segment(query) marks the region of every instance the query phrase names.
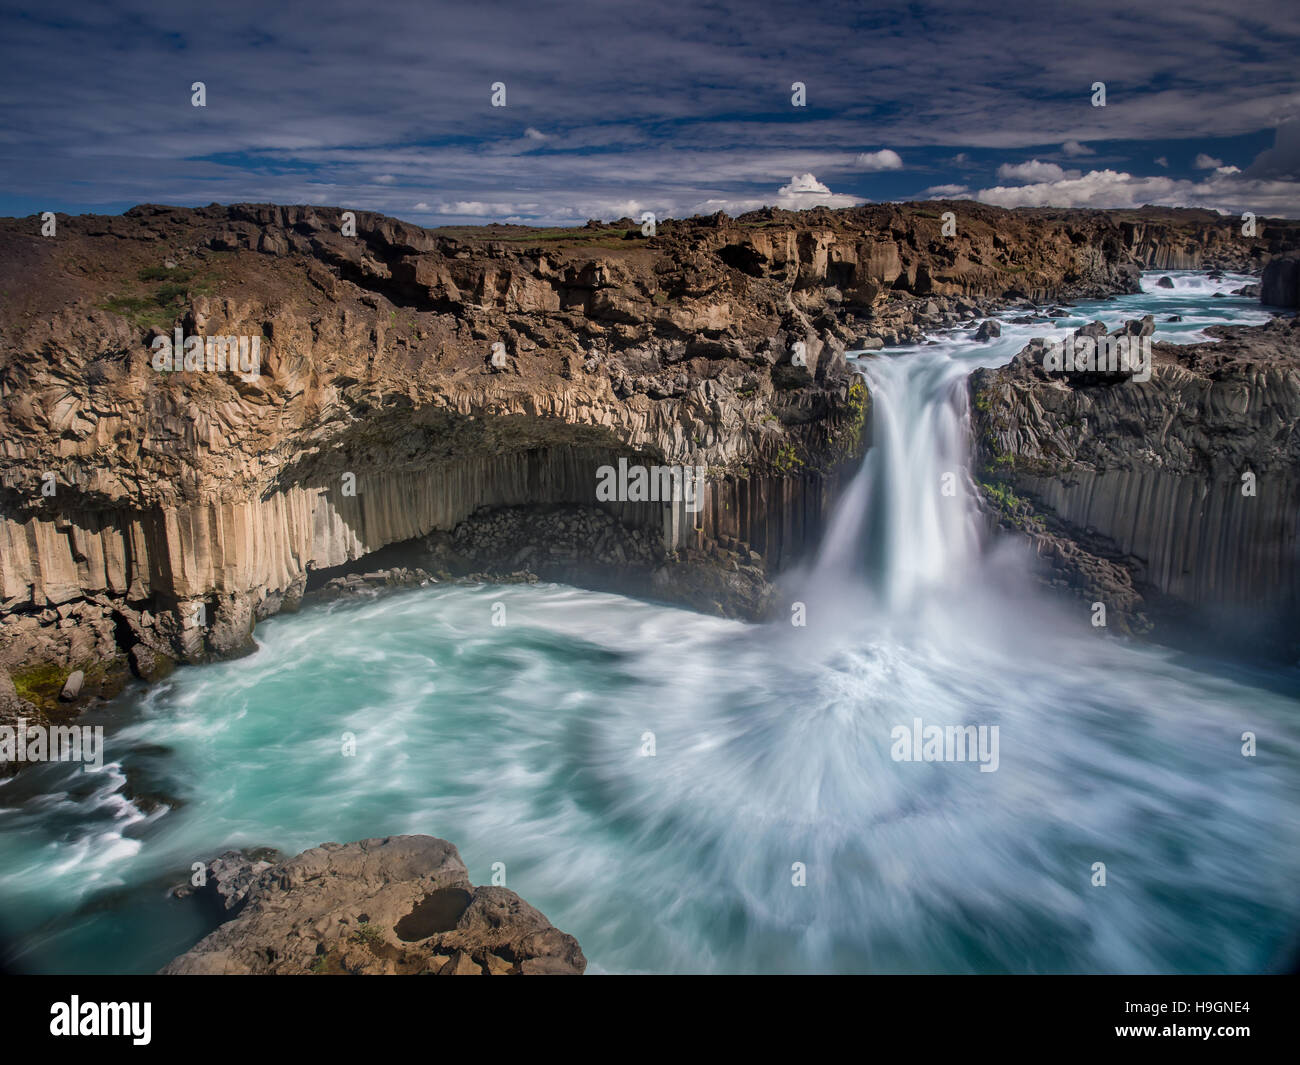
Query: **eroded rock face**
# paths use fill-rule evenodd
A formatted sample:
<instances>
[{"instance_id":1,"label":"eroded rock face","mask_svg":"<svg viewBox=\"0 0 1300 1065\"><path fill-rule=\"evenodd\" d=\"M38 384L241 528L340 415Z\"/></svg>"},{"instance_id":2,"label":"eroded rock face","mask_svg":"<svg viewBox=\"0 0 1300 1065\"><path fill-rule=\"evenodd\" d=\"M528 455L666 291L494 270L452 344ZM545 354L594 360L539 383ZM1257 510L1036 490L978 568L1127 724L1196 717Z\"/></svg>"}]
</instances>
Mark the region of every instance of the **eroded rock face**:
<instances>
[{"instance_id":1,"label":"eroded rock face","mask_svg":"<svg viewBox=\"0 0 1300 1065\"><path fill-rule=\"evenodd\" d=\"M575 938L554 928L541 913L506 888L472 885L454 845L430 836L408 835L343 844L327 843L257 872L251 883L233 853L216 860L225 897L238 914L160 971L164 974L409 974L464 975L552 974L581 975L587 963Z\"/></svg>"},{"instance_id":2,"label":"eroded rock face","mask_svg":"<svg viewBox=\"0 0 1300 1065\"><path fill-rule=\"evenodd\" d=\"M1187 346L1153 343L1151 380L1046 373L1042 348L1031 344L1004 369L977 371L970 379L979 476L999 522L1028 536L1052 569L1089 601L1104 601L1119 630L1196 626L1214 639L1229 637L1283 655L1293 654L1300 639L1300 320L1279 317L1263 327L1210 327L1219 342ZM1127 334L1140 335L1151 323L1131 322Z\"/></svg>"},{"instance_id":3,"label":"eroded rock face","mask_svg":"<svg viewBox=\"0 0 1300 1065\"><path fill-rule=\"evenodd\" d=\"M765 599L756 579L736 573L758 556L759 580L790 565L816 543L848 461L859 455L871 399L844 366L845 349L899 342L988 313L999 303L1132 292L1140 265L1255 267L1286 242L1275 223L1248 240L1211 212L1008 211L964 203L880 206L668 221L649 239L628 221L563 233L506 226L432 231L361 211L355 237L342 236L340 210L262 205L134 208L121 217L61 218L58 239L42 239L32 219L0 221L0 432L0 665L25 683L32 667L57 664L52 701L71 672L84 670L80 698L113 692L128 676L159 677L175 662L197 662L251 650L257 621L300 602L312 572L350 565L389 545L453 530L479 511L520 506L593 506L597 469L618 460L708 470L699 510L635 502L600 505L630 529L655 532L665 557L652 572L659 594L749 617ZM154 344L180 336L258 339L257 372L154 369ZM959 218L955 236L942 233L945 205Z\"/></svg>"}]
</instances>

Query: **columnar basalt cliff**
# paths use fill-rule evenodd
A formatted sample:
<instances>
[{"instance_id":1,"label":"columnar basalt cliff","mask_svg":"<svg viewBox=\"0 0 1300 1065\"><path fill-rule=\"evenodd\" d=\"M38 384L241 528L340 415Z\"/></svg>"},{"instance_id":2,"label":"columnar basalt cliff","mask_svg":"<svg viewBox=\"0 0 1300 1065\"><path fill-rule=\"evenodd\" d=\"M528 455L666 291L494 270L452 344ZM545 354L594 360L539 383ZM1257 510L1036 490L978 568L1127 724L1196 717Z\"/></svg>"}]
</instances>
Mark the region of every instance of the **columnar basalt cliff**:
<instances>
[{"instance_id":1,"label":"columnar basalt cliff","mask_svg":"<svg viewBox=\"0 0 1300 1065\"><path fill-rule=\"evenodd\" d=\"M57 236L42 238L37 218L0 221L0 426L4 427L0 488L0 663L17 685L0 703L52 712L69 671L83 670L82 696L111 692L131 668L148 679L181 662L238 653L250 646L255 621L298 603L313 573L349 565L393 544L427 542L512 507L579 508L587 530L598 511L645 535L634 550L607 538L603 566L639 569L655 595L742 616L763 612L765 580L815 544L841 475L860 450L871 398L845 366L844 350L905 341L986 314L1002 300L1083 297L1133 290L1140 266L1258 266L1293 241L1292 226L1264 222L1256 239L1207 211L1004 211L962 201L665 221L648 237L630 220L560 231L508 226L428 230L362 211L255 205L185 209L142 205L119 217L58 218ZM700 502L597 498L597 470L624 458L633 464L705 468L708 477ZM177 369L156 368L160 348L174 337L256 339L261 362L243 372L204 366L204 345ZM461 548L489 540L460 534Z\"/></svg>"},{"instance_id":2,"label":"columnar basalt cliff","mask_svg":"<svg viewBox=\"0 0 1300 1065\"><path fill-rule=\"evenodd\" d=\"M1071 585L1086 601L1106 603L1112 626L1185 640L1198 633L1204 644L1291 656L1300 653L1300 319L1278 317L1264 327L1210 327L1217 341L1188 346L1153 344L1150 381L1120 375L1065 375L1045 371L1041 343L1030 344L1008 367L974 373L971 387L979 476L1000 523L1029 536L1055 580Z\"/></svg>"}]
</instances>

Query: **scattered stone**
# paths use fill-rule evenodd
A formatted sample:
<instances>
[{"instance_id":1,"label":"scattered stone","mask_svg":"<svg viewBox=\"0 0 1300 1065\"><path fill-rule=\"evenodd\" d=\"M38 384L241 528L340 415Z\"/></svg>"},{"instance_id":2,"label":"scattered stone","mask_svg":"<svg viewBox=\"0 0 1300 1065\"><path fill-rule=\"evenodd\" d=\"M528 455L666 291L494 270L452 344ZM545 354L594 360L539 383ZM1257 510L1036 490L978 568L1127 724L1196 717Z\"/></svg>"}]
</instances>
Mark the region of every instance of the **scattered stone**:
<instances>
[{"instance_id":1,"label":"scattered stone","mask_svg":"<svg viewBox=\"0 0 1300 1065\"><path fill-rule=\"evenodd\" d=\"M129 651L129 662L133 673L140 679L148 683L154 683L168 676L174 670L175 662L170 657L158 653L143 643L136 643Z\"/></svg>"},{"instance_id":2,"label":"scattered stone","mask_svg":"<svg viewBox=\"0 0 1300 1065\"><path fill-rule=\"evenodd\" d=\"M78 669L72 672L68 677L59 695L60 700L69 702L75 701L80 694L84 683L85 675L83 670Z\"/></svg>"}]
</instances>

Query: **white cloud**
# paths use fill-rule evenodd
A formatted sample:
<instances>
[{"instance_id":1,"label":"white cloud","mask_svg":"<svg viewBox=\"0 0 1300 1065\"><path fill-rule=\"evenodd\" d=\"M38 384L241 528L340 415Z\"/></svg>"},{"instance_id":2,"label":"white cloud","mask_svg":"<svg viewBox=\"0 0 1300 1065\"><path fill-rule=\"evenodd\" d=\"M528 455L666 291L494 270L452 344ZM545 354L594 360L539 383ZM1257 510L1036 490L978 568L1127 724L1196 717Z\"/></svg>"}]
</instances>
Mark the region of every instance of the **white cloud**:
<instances>
[{"instance_id":1,"label":"white cloud","mask_svg":"<svg viewBox=\"0 0 1300 1065\"><path fill-rule=\"evenodd\" d=\"M1081 176L1079 171L1067 171L1056 164L1043 162L1035 159L1021 164L1004 164L998 167L997 176L1000 181L1043 182L1059 181L1066 178Z\"/></svg>"},{"instance_id":2,"label":"white cloud","mask_svg":"<svg viewBox=\"0 0 1300 1065\"><path fill-rule=\"evenodd\" d=\"M486 217L494 220L509 216L526 214L530 210L539 207L536 203L517 204L513 203L491 203L479 201L457 201L438 203L437 214L464 217ZM417 204L417 210L423 205ZM423 209L428 209L426 204Z\"/></svg>"},{"instance_id":3,"label":"white cloud","mask_svg":"<svg viewBox=\"0 0 1300 1065\"><path fill-rule=\"evenodd\" d=\"M417 202L412 209L413 210L419 212L428 212L432 210L429 204L424 202Z\"/></svg>"},{"instance_id":4,"label":"white cloud","mask_svg":"<svg viewBox=\"0 0 1300 1065\"><path fill-rule=\"evenodd\" d=\"M850 195L832 193L829 187L817 180L813 174L807 173L791 177L790 183L781 187L778 191L775 205L792 210L799 210L817 206L842 207L856 205L864 201Z\"/></svg>"},{"instance_id":5,"label":"white cloud","mask_svg":"<svg viewBox=\"0 0 1300 1065\"><path fill-rule=\"evenodd\" d=\"M374 177L374 182L380 184L392 184L396 182L396 177L391 174L382 174Z\"/></svg>"},{"instance_id":6,"label":"white cloud","mask_svg":"<svg viewBox=\"0 0 1300 1065\"><path fill-rule=\"evenodd\" d=\"M1236 174L1241 172L1240 168L1230 165L1215 167L1215 173L1219 175L1229 175Z\"/></svg>"},{"instance_id":7,"label":"white cloud","mask_svg":"<svg viewBox=\"0 0 1300 1065\"><path fill-rule=\"evenodd\" d=\"M861 153L857 156L856 163L857 168L869 171L881 171L902 169L903 163L901 158L895 151L888 149L883 149L876 152L868 153Z\"/></svg>"},{"instance_id":8,"label":"white cloud","mask_svg":"<svg viewBox=\"0 0 1300 1065\"><path fill-rule=\"evenodd\" d=\"M1164 176L1142 177L1106 169L1080 176L1016 187L1001 186L978 190L975 198L982 202L1009 208L1033 206L1104 208L1131 208L1151 204L1207 208L1235 213L1243 210L1270 211L1293 215L1297 199L1297 186L1290 182L1246 179L1236 173L1216 173L1199 180L1182 180Z\"/></svg>"},{"instance_id":9,"label":"white cloud","mask_svg":"<svg viewBox=\"0 0 1300 1065\"><path fill-rule=\"evenodd\" d=\"M1197 169L1217 169L1224 165L1222 160L1216 159L1204 153L1200 153L1196 157L1193 163L1193 167Z\"/></svg>"},{"instance_id":10,"label":"white cloud","mask_svg":"<svg viewBox=\"0 0 1300 1065\"><path fill-rule=\"evenodd\" d=\"M1095 152L1077 140L1068 140L1062 146L1062 152L1066 155L1072 157L1095 155Z\"/></svg>"},{"instance_id":11,"label":"white cloud","mask_svg":"<svg viewBox=\"0 0 1300 1065\"><path fill-rule=\"evenodd\" d=\"M550 137L533 127L528 127L524 134L526 138L537 141L545 141Z\"/></svg>"},{"instance_id":12,"label":"white cloud","mask_svg":"<svg viewBox=\"0 0 1300 1065\"><path fill-rule=\"evenodd\" d=\"M922 195L935 199L957 198L969 196L970 190L966 185L949 184L929 187L923 191Z\"/></svg>"},{"instance_id":13,"label":"white cloud","mask_svg":"<svg viewBox=\"0 0 1300 1065\"><path fill-rule=\"evenodd\" d=\"M834 193L810 172L792 177L789 183L779 188L774 196L738 199L713 198L686 205L660 217L687 217L693 215L710 215L721 211L734 217L769 205L790 210L802 210L818 206L826 206L835 208L857 206L870 201L852 195Z\"/></svg>"},{"instance_id":14,"label":"white cloud","mask_svg":"<svg viewBox=\"0 0 1300 1065\"><path fill-rule=\"evenodd\" d=\"M1168 168L1169 164L1166 157L1162 156L1155 159L1154 162L1163 168Z\"/></svg>"}]
</instances>

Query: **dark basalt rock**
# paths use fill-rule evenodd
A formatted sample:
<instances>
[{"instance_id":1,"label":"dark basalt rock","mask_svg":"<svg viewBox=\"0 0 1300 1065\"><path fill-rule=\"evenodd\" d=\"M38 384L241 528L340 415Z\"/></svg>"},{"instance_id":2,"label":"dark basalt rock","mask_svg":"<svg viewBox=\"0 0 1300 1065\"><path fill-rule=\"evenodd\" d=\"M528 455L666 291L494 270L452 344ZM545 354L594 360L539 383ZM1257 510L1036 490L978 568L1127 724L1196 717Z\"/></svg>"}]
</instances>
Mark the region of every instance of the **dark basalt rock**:
<instances>
[{"instance_id":1,"label":"dark basalt rock","mask_svg":"<svg viewBox=\"0 0 1300 1065\"><path fill-rule=\"evenodd\" d=\"M1300 320L1279 317L1260 327L1214 326L1207 329L1218 341L1192 345L1153 343L1150 381L1079 378L1043 372L1041 345L1030 345L1004 368L977 370L970 379L977 466L994 522L1031 539L1054 579L1064 580L1086 601L1105 601L1120 631L1153 628L1155 637L1183 643L1188 632L1262 656L1292 659L1300 648L1300 433ZM1146 335L1150 321L1127 323L1128 336ZM1019 509L1006 505L1010 497L1024 504Z\"/></svg>"},{"instance_id":2,"label":"dark basalt rock","mask_svg":"<svg viewBox=\"0 0 1300 1065\"><path fill-rule=\"evenodd\" d=\"M1300 256L1289 255L1271 259L1263 269L1260 287L1260 299L1262 304L1283 307L1300 307Z\"/></svg>"}]
</instances>

